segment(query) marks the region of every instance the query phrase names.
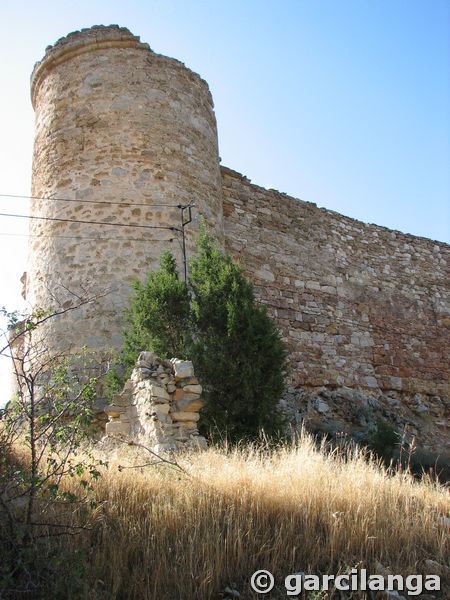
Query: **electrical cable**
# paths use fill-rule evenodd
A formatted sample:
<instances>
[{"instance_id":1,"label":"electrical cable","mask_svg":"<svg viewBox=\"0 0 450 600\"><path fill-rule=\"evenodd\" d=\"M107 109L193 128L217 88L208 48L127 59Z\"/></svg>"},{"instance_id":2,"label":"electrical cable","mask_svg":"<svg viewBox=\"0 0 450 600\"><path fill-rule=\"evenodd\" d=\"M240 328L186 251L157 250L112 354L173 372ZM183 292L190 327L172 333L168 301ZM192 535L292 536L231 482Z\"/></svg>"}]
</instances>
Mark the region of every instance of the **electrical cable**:
<instances>
[{"instance_id":1,"label":"electrical cable","mask_svg":"<svg viewBox=\"0 0 450 600\"><path fill-rule=\"evenodd\" d=\"M172 242L174 238L163 239L149 238L134 238L100 237L71 236L63 235L47 235L43 234L41 235L0 232L0 236L14 237L43 238L55 238L72 239L81 240L79 239L97 241L101 240L120 241L148 242Z\"/></svg>"},{"instance_id":2,"label":"electrical cable","mask_svg":"<svg viewBox=\"0 0 450 600\"><path fill-rule=\"evenodd\" d=\"M183 205L155 204L150 204L126 201L122 202L114 201L96 200L74 199L54 197L38 196L32 196L8 194L1 193L0 197L8 198L34 199L38 200L55 201L72 202L92 204L103 204L125 206L140 206L150 208L154 207L157 208L181 208Z\"/></svg>"},{"instance_id":3,"label":"electrical cable","mask_svg":"<svg viewBox=\"0 0 450 600\"><path fill-rule=\"evenodd\" d=\"M99 225L103 225L115 227L129 227L149 229L156 229L169 230L175 232L181 232L181 230L175 227L162 226L150 225L128 224L124 223L111 223L99 221L94 221L71 219L66 219L54 217L46 217L30 215L24 215L4 213L0 213L0 216L18 218L23 218L40 220L51 221L66 222L87 224L90 225L94 224Z\"/></svg>"}]
</instances>

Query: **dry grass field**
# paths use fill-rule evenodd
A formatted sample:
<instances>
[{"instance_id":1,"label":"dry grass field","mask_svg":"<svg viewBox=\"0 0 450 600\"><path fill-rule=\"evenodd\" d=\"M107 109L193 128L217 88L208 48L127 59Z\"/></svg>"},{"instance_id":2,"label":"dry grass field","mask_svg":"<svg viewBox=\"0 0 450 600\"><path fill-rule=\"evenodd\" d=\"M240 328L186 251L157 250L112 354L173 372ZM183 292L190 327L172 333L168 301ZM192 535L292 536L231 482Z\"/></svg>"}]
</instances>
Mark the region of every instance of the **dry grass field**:
<instances>
[{"instance_id":1,"label":"dry grass field","mask_svg":"<svg viewBox=\"0 0 450 600\"><path fill-rule=\"evenodd\" d=\"M100 504L92 520L94 529L73 540L87 548L88 557L85 592L85 598L176 600L222 598L221 592L227 587L240 591L241 598L285 598L284 580L287 574L301 572L313 574L342 572L358 565L370 573L425 574L430 573L430 560L437 562L444 587L449 554L449 530L441 517L449 512L449 491L430 480L416 481L406 473L391 474L357 450L350 453L318 451L310 437L305 435L296 446L270 451L249 447L235 450L213 449L194 455L179 457L179 463L186 474L167 465L119 470L119 463L131 465L134 459L129 454L112 463L95 485L95 495ZM265 597L252 593L249 584L251 574L258 569L268 569L275 576L275 589Z\"/></svg>"},{"instance_id":2,"label":"dry grass field","mask_svg":"<svg viewBox=\"0 0 450 600\"><path fill-rule=\"evenodd\" d=\"M448 488L426 478L421 481L414 480L407 472L392 474L358 450L339 451L316 447L312 438L305 434L296 445L273 449L250 446L235 449L215 448L177 458L180 469L166 463L138 468L132 467L155 458L136 454L136 449L120 444L99 479L93 482L92 494L98 505L84 516L71 508L76 524L90 527L75 535L55 539L58 547L57 561L50 572L71 582L53 589L51 599L102 600L209 600L224 598L286 598L285 576L302 571L308 574L336 574L350 571L354 567L365 568L369 574L440 574L443 590L433 597L448 598L450 545L448 523L450 505ZM275 577L275 588L265 596L258 595L250 589L250 577L258 569L268 569ZM65 490L76 493L78 484L75 476L64 481ZM42 593L21 598L49 598L45 582ZM331 597L323 594L307 597L324 599ZM82 565L75 560L78 551ZM235 596L224 593L233 589ZM352 599L365 597L357 593Z\"/></svg>"}]
</instances>

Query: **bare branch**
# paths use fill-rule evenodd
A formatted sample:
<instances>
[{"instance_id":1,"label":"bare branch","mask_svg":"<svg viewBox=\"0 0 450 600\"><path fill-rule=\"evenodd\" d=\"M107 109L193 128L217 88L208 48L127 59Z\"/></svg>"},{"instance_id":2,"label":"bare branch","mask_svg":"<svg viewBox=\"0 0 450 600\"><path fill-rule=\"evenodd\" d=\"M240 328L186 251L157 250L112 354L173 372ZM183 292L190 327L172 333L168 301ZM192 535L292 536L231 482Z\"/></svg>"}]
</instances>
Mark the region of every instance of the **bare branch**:
<instances>
[{"instance_id":1,"label":"bare branch","mask_svg":"<svg viewBox=\"0 0 450 600\"><path fill-rule=\"evenodd\" d=\"M25 325L28 321L32 328L26 328L15 335L8 338L7 333L3 329L2 332L8 339L8 343L4 347L0 349L0 355L3 355L8 349L10 350L15 343L27 333L33 330L49 320L80 308L86 305L91 304L96 302L110 293L109 291L102 291L90 296L80 296L68 290L61 284L59 284L72 294L71 295L78 300L69 306L62 305L53 309L47 314L44 313L42 317L37 316L36 320L32 322L33 312L25 320Z\"/></svg>"},{"instance_id":2,"label":"bare branch","mask_svg":"<svg viewBox=\"0 0 450 600\"><path fill-rule=\"evenodd\" d=\"M191 477L189 473L174 460L170 460L158 454L146 446L132 440L124 440L120 438L114 436L116 440L127 445L132 446L139 447L145 450L150 454L158 459L157 462L151 463L147 463L143 465L134 465L125 467L120 464L118 468L120 471L126 468L139 468L143 466L148 466L156 464L162 463L166 464L183 472L186 476Z\"/></svg>"}]
</instances>

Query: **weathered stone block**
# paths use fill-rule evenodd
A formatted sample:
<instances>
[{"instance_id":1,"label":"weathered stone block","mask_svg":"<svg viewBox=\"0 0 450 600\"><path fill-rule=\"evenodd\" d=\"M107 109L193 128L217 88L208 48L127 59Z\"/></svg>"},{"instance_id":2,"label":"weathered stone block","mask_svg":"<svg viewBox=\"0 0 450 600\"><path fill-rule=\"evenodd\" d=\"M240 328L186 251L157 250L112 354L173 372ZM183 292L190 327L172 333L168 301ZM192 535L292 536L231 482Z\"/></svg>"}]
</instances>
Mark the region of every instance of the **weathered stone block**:
<instances>
[{"instance_id":1,"label":"weathered stone block","mask_svg":"<svg viewBox=\"0 0 450 600\"><path fill-rule=\"evenodd\" d=\"M152 372L150 369L146 368L135 368L132 373L131 378L132 382L141 382L147 380L151 376Z\"/></svg>"},{"instance_id":2,"label":"weathered stone block","mask_svg":"<svg viewBox=\"0 0 450 600\"><path fill-rule=\"evenodd\" d=\"M275 281L275 277L273 273L270 271L266 269L259 269L254 272L255 277L261 279L265 281L271 282Z\"/></svg>"},{"instance_id":3,"label":"weathered stone block","mask_svg":"<svg viewBox=\"0 0 450 600\"><path fill-rule=\"evenodd\" d=\"M319 398L318 397L314 403L314 408L320 413L325 413L330 411L330 407L323 399Z\"/></svg>"},{"instance_id":4,"label":"weathered stone block","mask_svg":"<svg viewBox=\"0 0 450 600\"><path fill-rule=\"evenodd\" d=\"M156 401L170 401L170 396L164 388L153 383L149 383L146 387L150 397Z\"/></svg>"},{"instance_id":5,"label":"weathered stone block","mask_svg":"<svg viewBox=\"0 0 450 600\"><path fill-rule=\"evenodd\" d=\"M364 379L364 383L367 387L372 388L376 388L378 387L378 383L376 378L372 376L366 376Z\"/></svg>"},{"instance_id":6,"label":"weathered stone block","mask_svg":"<svg viewBox=\"0 0 450 600\"><path fill-rule=\"evenodd\" d=\"M194 370L193 365L191 361L186 361L175 359L172 364L173 364L175 379L177 381L190 377L194 377Z\"/></svg>"},{"instance_id":7,"label":"weathered stone block","mask_svg":"<svg viewBox=\"0 0 450 600\"><path fill-rule=\"evenodd\" d=\"M186 393L196 394L201 395L202 391L202 386L200 385L188 385L190 384L183 386L183 391Z\"/></svg>"},{"instance_id":8,"label":"weathered stone block","mask_svg":"<svg viewBox=\"0 0 450 600\"><path fill-rule=\"evenodd\" d=\"M168 412L162 411L158 408L166 405L158 405L158 407L152 414L162 423L171 424L172 420L170 416L168 416Z\"/></svg>"},{"instance_id":9,"label":"weathered stone block","mask_svg":"<svg viewBox=\"0 0 450 600\"><path fill-rule=\"evenodd\" d=\"M120 435L127 436L130 432L130 427L129 423L125 423L118 421L112 421L105 424L107 425L105 427L106 434L113 435Z\"/></svg>"},{"instance_id":10,"label":"weathered stone block","mask_svg":"<svg viewBox=\"0 0 450 600\"><path fill-rule=\"evenodd\" d=\"M118 417L126 411L125 407L121 406L110 405L105 408L104 411L107 415L116 418Z\"/></svg>"},{"instance_id":11,"label":"weathered stone block","mask_svg":"<svg viewBox=\"0 0 450 600\"><path fill-rule=\"evenodd\" d=\"M196 412L200 410L204 406L204 402L197 395L193 396L189 395L190 397L186 396L176 402L176 406L179 411L192 412Z\"/></svg>"},{"instance_id":12,"label":"weathered stone block","mask_svg":"<svg viewBox=\"0 0 450 600\"><path fill-rule=\"evenodd\" d=\"M197 422L201 416L197 413L193 412L182 411L172 412L171 414L173 421L178 422L188 421L192 421Z\"/></svg>"},{"instance_id":13,"label":"weathered stone block","mask_svg":"<svg viewBox=\"0 0 450 600\"><path fill-rule=\"evenodd\" d=\"M176 388L173 394L173 401L176 402L182 399L184 395L184 391L182 388L178 388L177 390Z\"/></svg>"}]
</instances>

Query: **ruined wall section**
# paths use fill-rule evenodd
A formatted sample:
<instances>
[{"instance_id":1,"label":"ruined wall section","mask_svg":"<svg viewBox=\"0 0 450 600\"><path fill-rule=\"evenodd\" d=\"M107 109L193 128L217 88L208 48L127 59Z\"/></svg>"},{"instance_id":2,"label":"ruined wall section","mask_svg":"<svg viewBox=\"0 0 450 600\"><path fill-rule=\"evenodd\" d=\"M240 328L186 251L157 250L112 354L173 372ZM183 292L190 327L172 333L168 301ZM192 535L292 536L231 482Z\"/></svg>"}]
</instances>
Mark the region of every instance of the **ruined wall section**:
<instances>
[{"instance_id":1,"label":"ruined wall section","mask_svg":"<svg viewBox=\"0 0 450 600\"><path fill-rule=\"evenodd\" d=\"M115 395L110 406L105 409L110 419L105 428L107 435L122 436L151 448L155 453L192 449L207 448L206 439L199 435L197 426L200 416L198 411L205 405L201 398L202 388L195 376L192 362L175 358L163 360L151 352L144 351L139 354L136 366L121 392Z\"/></svg>"},{"instance_id":2,"label":"ruined wall section","mask_svg":"<svg viewBox=\"0 0 450 600\"><path fill-rule=\"evenodd\" d=\"M46 306L71 300L65 288L76 291L87 288L93 293L109 291L100 303L68 316L63 323L53 320L49 321L47 335L52 352L86 343L91 349L122 344L123 309L128 300L131 280L135 277L143 279L156 264L163 249L172 248L181 266L181 234L162 227L181 227L181 211L173 206L194 202L219 239L223 239L221 190L216 127L212 98L206 82L178 61L156 54L125 28L97 26L67 36L48 48L42 61L35 65L31 82L31 95L36 114L36 129L33 163L32 195L36 197L62 198L72 201L32 200L31 215L62 220L58 221L32 220L27 283L27 299L31 305ZM188 248L192 248L193 225L186 229ZM68 222L64 220L80 220L86 223ZM110 225L99 225L94 222L106 222Z\"/></svg>"},{"instance_id":3,"label":"ruined wall section","mask_svg":"<svg viewBox=\"0 0 450 600\"><path fill-rule=\"evenodd\" d=\"M277 320L289 349L292 387L337 389L343 387L366 391L373 395L395 391L401 399L415 397L432 404L435 400L441 409L449 391L449 273L450 248L445 244L362 223L277 192L252 185L248 179L229 169L222 168L226 249L241 262L248 276L254 280L257 295Z\"/></svg>"}]
</instances>

